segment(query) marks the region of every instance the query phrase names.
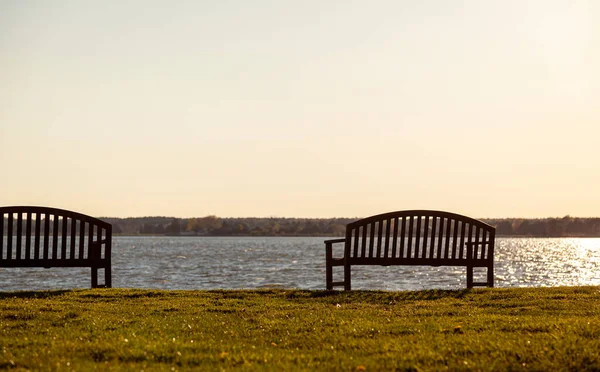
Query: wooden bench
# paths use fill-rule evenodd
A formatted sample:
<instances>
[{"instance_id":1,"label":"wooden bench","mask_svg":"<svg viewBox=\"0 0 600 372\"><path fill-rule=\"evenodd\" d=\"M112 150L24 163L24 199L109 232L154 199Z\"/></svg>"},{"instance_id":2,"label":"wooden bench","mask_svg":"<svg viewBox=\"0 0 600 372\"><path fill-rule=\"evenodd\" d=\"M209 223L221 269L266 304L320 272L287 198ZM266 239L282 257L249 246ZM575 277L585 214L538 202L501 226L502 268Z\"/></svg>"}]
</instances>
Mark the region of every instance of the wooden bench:
<instances>
[{"instance_id":1,"label":"wooden bench","mask_svg":"<svg viewBox=\"0 0 600 372\"><path fill-rule=\"evenodd\" d=\"M112 225L92 217L71 211L53 208L32 206L10 206L0 208L0 260L0 268L31 267L91 267L91 288L111 287L111 255ZM104 284L98 284L98 269L104 269Z\"/></svg>"},{"instance_id":2,"label":"wooden bench","mask_svg":"<svg viewBox=\"0 0 600 372\"><path fill-rule=\"evenodd\" d=\"M326 289L331 290L337 286L344 286L344 290L351 290L351 267L355 265L380 265L385 266L398 265L465 266L467 270L467 287L482 286L494 287L494 258L495 228L476 219L448 212L429 210L407 210L376 215L353 222L346 226L345 238L326 240ZM483 282L473 282L473 267L487 267L487 280ZM333 282L333 266L344 266L344 281ZM337 243L344 243L344 257L333 257L333 245Z\"/></svg>"}]
</instances>

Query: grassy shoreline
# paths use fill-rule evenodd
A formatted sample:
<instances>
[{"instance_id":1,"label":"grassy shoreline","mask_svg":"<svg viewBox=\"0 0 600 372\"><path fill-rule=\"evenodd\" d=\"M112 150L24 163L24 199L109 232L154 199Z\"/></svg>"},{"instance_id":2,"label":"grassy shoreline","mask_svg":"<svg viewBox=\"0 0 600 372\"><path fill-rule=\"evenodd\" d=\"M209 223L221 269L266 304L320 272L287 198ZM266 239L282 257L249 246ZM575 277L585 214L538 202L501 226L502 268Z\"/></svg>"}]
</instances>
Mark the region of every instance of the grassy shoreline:
<instances>
[{"instance_id":1,"label":"grassy shoreline","mask_svg":"<svg viewBox=\"0 0 600 372\"><path fill-rule=\"evenodd\" d=\"M378 291L335 292L295 290L238 290L182 291L117 289L23 292L0 292L0 369L69 370L109 369L120 370L226 370L235 369L288 370L524 370L600 370L600 287L558 287L553 288L502 288L450 291L437 290L392 292Z\"/></svg>"}]
</instances>

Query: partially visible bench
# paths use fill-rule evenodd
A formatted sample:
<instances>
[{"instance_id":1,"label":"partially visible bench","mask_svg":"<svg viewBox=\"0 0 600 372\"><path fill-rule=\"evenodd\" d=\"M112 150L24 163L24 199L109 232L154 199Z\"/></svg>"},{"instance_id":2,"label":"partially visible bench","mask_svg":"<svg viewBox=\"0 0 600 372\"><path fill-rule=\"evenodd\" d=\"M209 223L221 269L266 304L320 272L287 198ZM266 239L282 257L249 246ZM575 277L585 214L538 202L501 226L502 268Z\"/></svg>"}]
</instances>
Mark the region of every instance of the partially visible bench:
<instances>
[{"instance_id":1,"label":"partially visible bench","mask_svg":"<svg viewBox=\"0 0 600 372\"><path fill-rule=\"evenodd\" d=\"M0 268L31 267L91 267L91 288L111 287L111 255L112 225L98 219L76 212L53 208L33 206L10 206L0 208L0 260ZM98 269L104 269L104 284L98 284Z\"/></svg>"},{"instance_id":2,"label":"partially visible bench","mask_svg":"<svg viewBox=\"0 0 600 372\"><path fill-rule=\"evenodd\" d=\"M467 287L482 286L494 287L494 258L495 228L479 220L453 213L431 210L406 210L376 215L350 223L346 227L345 238L326 240L326 289L331 290L336 286L344 286L344 290L351 290L351 267L357 265L380 265L385 266L398 265L465 266L467 271ZM485 282L473 282L473 267L487 267L487 278ZM344 281L333 282L333 266L344 266ZM337 243L344 243L344 255L340 257L333 257L333 245Z\"/></svg>"}]
</instances>

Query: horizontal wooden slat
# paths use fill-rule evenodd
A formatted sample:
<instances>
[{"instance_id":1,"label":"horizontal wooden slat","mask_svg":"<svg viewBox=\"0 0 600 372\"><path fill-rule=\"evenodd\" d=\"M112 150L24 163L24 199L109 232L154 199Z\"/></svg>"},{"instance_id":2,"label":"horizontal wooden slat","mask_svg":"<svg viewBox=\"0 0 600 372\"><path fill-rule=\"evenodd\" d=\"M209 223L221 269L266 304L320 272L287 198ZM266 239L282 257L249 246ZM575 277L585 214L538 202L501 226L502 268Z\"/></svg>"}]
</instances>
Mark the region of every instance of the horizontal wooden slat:
<instances>
[{"instance_id":1,"label":"horizontal wooden slat","mask_svg":"<svg viewBox=\"0 0 600 372\"><path fill-rule=\"evenodd\" d=\"M340 266L344 265L344 259L342 258L332 258L330 262L331 262L331 266Z\"/></svg>"},{"instance_id":2,"label":"horizontal wooden slat","mask_svg":"<svg viewBox=\"0 0 600 372\"><path fill-rule=\"evenodd\" d=\"M483 245L488 245L492 243L488 240L485 241L468 242L464 244L468 246Z\"/></svg>"},{"instance_id":3,"label":"horizontal wooden slat","mask_svg":"<svg viewBox=\"0 0 600 372\"><path fill-rule=\"evenodd\" d=\"M85 259L81 260L77 259L73 260L69 259L65 260L59 259L50 259L46 260L42 259L37 260L33 259L31 260L4 260L0 261L0 267L93 267L91 266L100 267L105 267L111 263L107 260L103 259L99 260L95 260Z\"/></svg>"},{"instance_id":4,"label":"horizontal wooden slat","mask_svg":"<svg viewBox=\"0 0 600 372\"><path fill-rule=\"evenodd\" d=\"M434 266L465 266L469 265L479 267L488 266L490 261L489 259L471 259L473 260L454 258L456 259L444 259L414 258L368 258L359 257L357 258L352 257L347 260L350 265L370 265L393 266L409 266L413 265Z\"/></svg>"}]
</instances>

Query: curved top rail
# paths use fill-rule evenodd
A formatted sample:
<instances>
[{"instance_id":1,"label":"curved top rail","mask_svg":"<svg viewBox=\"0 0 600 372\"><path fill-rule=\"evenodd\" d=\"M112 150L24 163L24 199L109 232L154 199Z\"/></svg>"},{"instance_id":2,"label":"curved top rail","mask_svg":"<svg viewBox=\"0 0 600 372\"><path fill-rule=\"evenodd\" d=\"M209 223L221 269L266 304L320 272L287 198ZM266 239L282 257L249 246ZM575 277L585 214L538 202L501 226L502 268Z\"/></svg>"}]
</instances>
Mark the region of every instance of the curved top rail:
<instances>
[{"instance_id":1,"label":"curved top rail","mask_svg":"<svg viewBox=\"0 0 600 372\"><path fill-rule=\"evenodd\" d=\"M78 220L83 221L99 226L106 228L110 228L113 226L109 223L94 217L77 212L73 211L50 207L36 206L5 206L0 208L0 214L9 213L35 213L55 215L67 217Z\"/></svg>"},{"instance_id":2,"label":"curved top rail","mask_svg":"<svg viewBox=\"0 0 600 372\"><path fill-rule=\"evenodd\" d=\"M357 227L369 224L373 222L391 219L399 217L422 216L449 218L453 220L468 222L489 231L495 230L495 227L476 219L466 216L450 212L434 210L406 210L402 211L397 211L380 214L364 218L353 222L347 225L347 229L353 229Z\"/></svg>"}]
</instances>

